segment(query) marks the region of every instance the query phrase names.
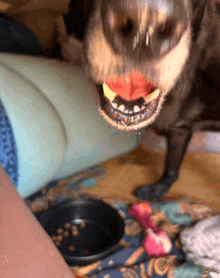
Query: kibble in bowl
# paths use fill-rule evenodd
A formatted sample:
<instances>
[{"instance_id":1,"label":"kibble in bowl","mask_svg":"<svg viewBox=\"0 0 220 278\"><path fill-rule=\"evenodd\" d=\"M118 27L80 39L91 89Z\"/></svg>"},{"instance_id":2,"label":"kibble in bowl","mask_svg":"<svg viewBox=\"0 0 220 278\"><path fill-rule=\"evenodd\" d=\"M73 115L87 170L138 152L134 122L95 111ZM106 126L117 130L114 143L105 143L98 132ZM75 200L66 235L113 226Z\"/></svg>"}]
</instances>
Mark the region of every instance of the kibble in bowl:
<instances>
[{"instance_id":1,"label":"kibble in bowl","mask_svg":"<svg viewBox=\"0 0 220 278\"><path fill-rule=\"evenodd\" d=\"M76 200L67 200L51 206L46 212L42 213L38 219L46 231L51 237L53 241L67 262L70 266L79 265L86 265L106 257L115 251L119 248L119 244L124 232L124 224L123 220L116 210L102 201L90 199L78 199Z\"/></svg>"}]
</instances>

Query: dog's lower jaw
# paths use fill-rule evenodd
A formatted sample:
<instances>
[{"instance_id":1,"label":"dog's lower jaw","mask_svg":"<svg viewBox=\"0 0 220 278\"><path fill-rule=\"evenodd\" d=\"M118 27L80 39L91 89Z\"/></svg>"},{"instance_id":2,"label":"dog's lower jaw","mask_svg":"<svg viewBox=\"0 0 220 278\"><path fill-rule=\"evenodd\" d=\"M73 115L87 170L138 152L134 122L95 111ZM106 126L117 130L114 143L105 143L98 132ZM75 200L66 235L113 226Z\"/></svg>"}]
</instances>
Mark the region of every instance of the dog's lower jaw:
<instances>
[{"instance_id":1,"label":"dog's lower jaw","mask_svg":"<svg viewBox=\"0 0 220 278\"><path fill-rule=\"evenodd\" d=\"M140 187L135 191L134 195L140 199L143 200L149 201L158 200L164 196L168 191L172 185L177 179L178 178L177 174L174 173L174 175L172 175L172 177L165 174L160 181L153 185L144 185Z\"/></svg>"},{"instance_id":2,"label":"dog's lower jaw","mask_svg":"<svg viewBox=\"0 0 220 278\"><path fill-rule=\"evenodd\" d=\"M120 130L129 131L134 131L142 129L150 125L156 120L159 115L162 105L165 100L165 96L161 95L158 103L157 108L153 115L149 118L143 121L141 121L135 124L131 125L130 126L125 124L123 126L121 123L117 123L117 120L114 120L110 117L107 114L102 107L101 102L99 99L100 102L98 108L98 110L101 116L112 126Z\"/></svg>"}]
</instances>

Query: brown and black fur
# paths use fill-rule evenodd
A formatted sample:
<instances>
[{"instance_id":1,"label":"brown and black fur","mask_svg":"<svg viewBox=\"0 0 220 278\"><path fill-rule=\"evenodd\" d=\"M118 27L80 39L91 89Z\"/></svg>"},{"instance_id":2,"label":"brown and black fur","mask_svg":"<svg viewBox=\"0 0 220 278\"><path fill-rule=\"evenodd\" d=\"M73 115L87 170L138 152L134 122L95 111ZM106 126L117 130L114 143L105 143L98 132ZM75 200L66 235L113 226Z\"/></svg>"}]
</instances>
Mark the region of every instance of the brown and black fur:
<instances>
[{"instance_id":1,"label":"brown and black fur","mask_svg":"<svg viewBox=\"0 0 220 278\"><path fill-rule=\"evenodd\" d=\"M102 116L111 124L120 129L133 130L149 126L161 131L167 136L167 155L164 173L158 184L141 186L135 193L139 198L147 200L158 199L166 193L178 177L179 169L191 137L194 131L203 130L220 131L220 0L167 0L167 2L173 3L178 6L174 13L180 13L175 16L181 20L174 24L179 27L175 29L167 49L156 43L154 49L148 49L141 44L133 50L130 46L132 41L133 28L130 32L130 36L121 38L114 26L114 21L117 14L129 14L129 18L133 18L135 28L144 34L150 24L158 26L166 21L160 11L155 13L142 5L143 0L96 0L86 17L84 42L85 62L85 69L88 76L99 87L108 78L136 70L140 71L143 75L160 89L161 93L156 109L152 115L142 121L138 117L133 121L129 119L122 120L107 113L105 109L107 104L100 89L100 105L99 110ZM156 4L164 0L154 0ZM133 3L131 8L129 3Z\"/></svg>"}]
</instances>

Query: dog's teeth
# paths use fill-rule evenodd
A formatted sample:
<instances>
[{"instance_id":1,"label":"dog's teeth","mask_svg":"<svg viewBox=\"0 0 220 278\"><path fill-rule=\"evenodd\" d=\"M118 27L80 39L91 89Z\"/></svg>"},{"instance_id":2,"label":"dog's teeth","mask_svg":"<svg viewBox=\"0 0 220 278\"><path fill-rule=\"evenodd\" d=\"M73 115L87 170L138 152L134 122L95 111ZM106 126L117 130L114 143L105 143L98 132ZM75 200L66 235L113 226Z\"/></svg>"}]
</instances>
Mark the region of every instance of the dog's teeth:
<instances>
[{"instance_id":1,"label":"dog's teeth","mask_svg":"<svg viewBox=\"0 0 220 278\"><path fill-rule=\"evenodd\" d=\"M103 90L104 94L110 101L111 102L114 100L117 95L115 92L110 89L106 83L104 83L103 86Z\"/></svg>"},{"instance_id":2,"label":"dog's teeth","mask_svg":"<svg viewBox=\"0 0 220 278\"><path fill-rule=\"evenodd\" d=\"M134 113L136 113L140 111L140 110L139 106L135 105L133 109Z\"/></svg>"},{"instance_id":3,"label":"dog's teeth","mask_svg":"<svg viewBox=\"0 0 220 278\"><path fill-rule=\"evenodd\" d=\"M118 108L118 111L119 109L122 113L125 109L125 106L124 105L120 105Z\"/></svg>"},{"instance_id":4,"label":"dog's teeth","mask_svg":"<svg viewBox=\"0 0 220 278\"><path fill-rule=\"evenodd\" d=\"M150 94L144 97L144 99L147 104L150 103L150 102L158 97L160 93L160 91L161 90L157 89L155 90Z\"/></svg>"},{"instance_id":5,"label":"dog's teeth","mask_svg":"<svg viewBox=\"0 0 220 278\"><path fill-rule=\"evenodd\" d=\"M145 109L147 107L143 105L142 104L141 111Z\"/></svg>"},{"instance_id":6,"label":"dog's teeth","mask_svg":"<svg viewBox=\"0 0 220 278\"><path fill-rule=\"evenodd\" d=\"M115 108L117 108L118 107L116 103L111 103L111 105Z\"/></svg>"}]
</instances>

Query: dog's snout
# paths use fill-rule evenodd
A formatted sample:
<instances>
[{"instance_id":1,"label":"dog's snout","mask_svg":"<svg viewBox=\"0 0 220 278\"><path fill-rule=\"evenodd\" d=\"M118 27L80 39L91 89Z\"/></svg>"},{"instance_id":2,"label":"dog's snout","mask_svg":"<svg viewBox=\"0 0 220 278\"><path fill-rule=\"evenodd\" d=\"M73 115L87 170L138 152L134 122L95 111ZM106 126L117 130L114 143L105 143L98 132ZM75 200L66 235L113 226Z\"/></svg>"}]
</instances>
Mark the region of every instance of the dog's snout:
<instances>
[{"instance_id":1,"label":"dog's snout","mask_svg":"<svg viewBox=\"0 0 220 278\"><path fill-rule=\"evenodd\" d=\"M120 0L116 2L115 0L103 1L101 15L102 13L103 30L107 40L116 53L127 56L136 60L148 59L158 57L163 55L170 51L179 41L187 25L186 15L181 1L177 2L174 0L147 1L133 0Z\"/></svg>"}]
</instances>

